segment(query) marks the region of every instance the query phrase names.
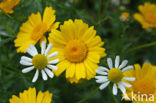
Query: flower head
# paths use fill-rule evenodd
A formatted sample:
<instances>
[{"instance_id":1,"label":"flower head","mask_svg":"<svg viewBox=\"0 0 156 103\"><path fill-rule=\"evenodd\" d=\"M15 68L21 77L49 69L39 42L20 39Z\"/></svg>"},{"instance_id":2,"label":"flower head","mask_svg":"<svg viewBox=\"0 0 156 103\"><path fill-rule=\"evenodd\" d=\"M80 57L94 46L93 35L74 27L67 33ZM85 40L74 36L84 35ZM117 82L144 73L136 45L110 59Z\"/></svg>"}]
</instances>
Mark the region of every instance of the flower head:
<instances>
[{"instance_id":1,"label":"flower head","mask_svg":"<svg viewBox=\"0 0 156 103\"><path fill-rule=\"evenodd\" d=\"M102 85L98 88L101 90L107 87L110 83L111 81L113 84L113 94L116 95L117 95L117 85L122 92L124 95L126 92L125 86L126 87L131 87L131 85L123 81L123 79L130 81L134 81L136 79L132 77L126 77L124 74L124 72L129 70L134 68L133 67L132 65L125 67L127 65L128 61L126 60L125 60L120 64L122 65L119 65L120 61L120 57L118 56L116 56L115 62L115 66L113 67L112 59L111 58L107 58L107 62L110 69L110 71L108 68L100 66L96 71L96 73L102 75L100 76L95 76L95 79L97 79L96 82L98 83L102 83Z\"/></svg>"},{"instance_id":2,"label":"flower head","mask_svg":"<svg viewBox=\"0 0 156 103\"><path fill-rule=\"evenodd\" d=\"M123 12L120 17L120 19L122 22L126 22L129 21L130 17L130 14L127 12Z\"/></svg>"},{"instance_id":3,"label":"flower head","mask_svg":"<svg viewBox=\"0 0 156 103\"><path fill-rule=\"evenodd\" d=\"M144 63L142 67L138 64L136 64L134 65L134 69L129 71L126 71L124 75L127 76L131 77L135 77L137 79L133 82L131 82L125 81L128 83L132 85L132 87L128 88L127 89L127 94L129 98L132 98L131 95L132 97L131 93L134 92L132 93L136 95L136 98L135 99L139 102L136 103L142 103L146 102L146 103L150 101L148 101L150 96L150 95L154 95L154 99L156 96L156 78L155 80L156 72L156 66L151 65L153 64L148 63ZM141 96L143 95L147 95L142 97L144 98L139 99L141 100L139 101L138 101L139 97L138 99L139 95ZM134 99L133 101L135 101Z\"/></svg>"},{"instance_id":4,"label":"flower head","mask_svg":"<svg viewBox=\"0 0 156 103\"><path fill-rule=\"evenodd\" d=\"M129 4L130 2L130 0L111 0L111 3L117 6L119 6L121 4Z\"/></svg>"},{"instance_id":5,"label":"flower head","mask_svg":"<svg viewBox=\"0 0 156 103\"><path fill-rule=\"evenodd\" d=\"M120 1L122 0L111 0L111 3L115 5L120 5Z\"/></svg>"},{"instance_id":6,"label":"flower head","mask_svg":"<svg viewBox=\"0 0 156 103\"><path fill-rule=\"evenodd\" d=\"M145 2L144 5L139 5L138 8L140 12L141 13L135 13L134 16L135 19L143 25L141 26L145 29L154 28L156 28L156 4L152 4L148 2Z\"/></svg>"},{"instance_id":7,"label":"flower head","mask_svg":"<svg viewBox=\"0 0 156 103\"><path fill-rule=\"evenodd\" d=\"M34 44L35 45L39 40L41 44L42 41L46 41L46 36L45 34L49 31L53 29L57 29L59 25L59 22L54 23L56 19L55 12L56 11L51 8L53 7L46 7L44 11L43 17L43 21L39 12L36 14L32 13L31 16L30 15L28 19L25 23L24 22L20 28L20 30L15 41L14 40L15 44L15 47L18 47L17 52L24 52L25 54L26 50L24 50L28 47L29 47L30 44Z\"/></svg>"},{"instance_id":8,"label":"flower head","mask_svg":"<svg viewBox=\"0 0 156 103\"><path fill-rule=\"evenodd\" d=\"M25 73L29 72L35 68L36 68L36 72L32 81L32 82L36 82L36 79L37 81L39 75L39 71L41 71L42 77L45 80L49 79L47 78L47 74L50 78L53 78L54 75L52 71L51 70L54 70L54 71L57 70L57 66L54 66L55 63L56 65L59 61L59 59L55 59L51 60L52 58L57 56L58 54L58 52L54 52L48 55L48 54L52 47L52 44L49 44L46 50L46 43L43 41L41 45L41 54L38 53L37 50L33 44L30 44L30 48L26 48L26 50L32 57L32 59L28 57L24 56L21 57L20 64L27 66L30 66L28 67L23 69L22 72ZM52 69L50 70L48 69Z\"/></svg>"},{"instance_id":9,"label":"flower head","mask_svg":"<svg viewBox=\"0 0 156 103\"><path fill-rule=\"evenodd\" d=\"M102 47L104 43L105 42L102 42L100 37L96 35L96 30L95 32L93 25L92 27L88 27L88 24L84 23L82 20L78 19L74 20L76 21L69 20L64 22L64 24L60 26L60 31L56 30L52 30L52 31L49 37L49 41L54 44L53 48L59 52L59 56L60 62L57 66L58 66L58 70L55 72L54 72L57 76L61 74L62 72L66 70L66 77L72 84L73 82L77 83L82 79L88 79L88 80L94 77L96 73L95 71L98 67L97 63L99 63L101 57L107 56L106 55L104 47L103 49Z\"/></svg>"},{"instance_id":10,"label":"flower head","mask_svg":"<svg viewBox=\"0 0 156 103\"><path fill-rule=\"evenodd\" d=\"M0 9L2 9L5 13L9 13L10 14L14 12L13 8L20 3L20 0L2 0L4 1L0 2Z\"/></svg>"},{"instance_id":11,"label":"flower head","mask_svg":"<svg viewBox=\"0 0 156 103\"><path fill-rule=\"evenodd\" d=\"M11 103L51 103L52 99L52 93L49 93L49 91L44 92L40 91L39 92L37 95L36 90L35 88L29 88L28 90L24 90L24 92L19 94L19 97L18 97L15 95L13 95L11 99L8 101Z\"/></svg>"}]
</instances>

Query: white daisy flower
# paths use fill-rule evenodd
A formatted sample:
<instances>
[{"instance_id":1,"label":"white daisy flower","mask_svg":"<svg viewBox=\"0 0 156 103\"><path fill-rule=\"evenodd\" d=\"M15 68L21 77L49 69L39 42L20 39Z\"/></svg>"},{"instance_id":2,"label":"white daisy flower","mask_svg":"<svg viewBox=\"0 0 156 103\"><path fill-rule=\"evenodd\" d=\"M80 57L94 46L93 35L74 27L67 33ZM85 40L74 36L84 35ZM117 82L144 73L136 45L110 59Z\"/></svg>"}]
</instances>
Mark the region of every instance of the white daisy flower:
<instances>
[{"instance_id":1,"label":"white daisy flower","mask_svg":"<svg viewBox=\"0 0 156 103\"><path fill-rule=\"evenodd\" d=\"M119 88L124 95L126 92L126 91L125 87L129 87L133 86L123 81L122 80L124 79L128 81L135 81L135 78L131 77L124 77L123 72L127 71L134 68L133 67L132 65L126 66L128 62L128 60L126 60L122 61L121 65L119 65L120 61L120 57L118 56L116 56L115 62L115 66L113 66L113 63L111 58L107 58L107 63L110 69L109 69L105 67L100 66L96 71L96 73L102 75L100 76L95 76L95 79L97 79L96 82L98 83L102 83L99 88L101 90L107 87L110 83L111 81L113 84L113 95L117 95L117 87L119 87Z\"/></svg>"},{"instance_id":2,"label":"white daisy flower","mask_svg":"<svg viewBox=\"0 0 156 103\"><path fill-rule=\"evenodd\" d=\"M27 53L31 55L33 57L31 58L24 56L21 57L20 64L24 65L25 66L30 66L28 67L23 69L22 72L25 73L29 72L36 68L36 72L32 80L32 82L36 82L36 79L37 81L39 75L39 71L41 71L42 76L43 80L47 80L49 75L50 78L53 78L54 77L54 73L51 71L54 70L54 71L57 70L57 66L53 65L56 64L59 62L59 59L55 59L50 61L49 59L50 59L57 56L58 54L58 52L53 52L52 54L48 55L47 55L52 48L52 44L50 43L46 49L46 43L43 41L41 45L41 53L39 54L36 48L33 44L30 44L30 48L26 48Z\"/></svg>"}]
</instances>

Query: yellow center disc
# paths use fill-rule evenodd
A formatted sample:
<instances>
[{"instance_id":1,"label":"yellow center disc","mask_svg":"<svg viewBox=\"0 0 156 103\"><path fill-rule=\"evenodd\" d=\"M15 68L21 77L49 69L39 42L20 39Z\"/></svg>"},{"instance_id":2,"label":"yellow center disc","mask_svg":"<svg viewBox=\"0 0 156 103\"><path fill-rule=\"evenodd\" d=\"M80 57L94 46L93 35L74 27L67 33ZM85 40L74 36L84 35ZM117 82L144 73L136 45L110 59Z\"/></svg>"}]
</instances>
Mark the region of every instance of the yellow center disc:
<instances>
[{"instance_id":1,"label":"yellow center disc","mask_svg":"<svg viewBox=\"0 0 156 103\"><path fill-rule=\"evenodd\" d=\"M112 68L108 73L108 78L111 82L118 83L120 80L121 82L122 77L123 79L123 74L121 70L117 68Z\"/></svg>"},{"instance_id":2,"label":"yellow center disc","mask_svg":"<svg viewBox=\"0 0 156 103\"><path fill-rule=\"evenodd\" d=\"M71 62L76 63L83 62L87 55L88 49L86 45L83 41L79 40L73 40L69 41L65 48L65 53L64 54L66 59Z\"/></svg>"},{"instance_id":3,"label":"yellow center disc","mask_svg":"<svg viewBox=\"0 0 156 103\"><path fill-rule=\"evenodd\" d=\"M33 64L35 68L40 69L40 70L45 68L47 66L48 62L47 57L43 55L39 54L38 54L34 56L32 60L32 64Z\"/></svg>"}]
</instances>

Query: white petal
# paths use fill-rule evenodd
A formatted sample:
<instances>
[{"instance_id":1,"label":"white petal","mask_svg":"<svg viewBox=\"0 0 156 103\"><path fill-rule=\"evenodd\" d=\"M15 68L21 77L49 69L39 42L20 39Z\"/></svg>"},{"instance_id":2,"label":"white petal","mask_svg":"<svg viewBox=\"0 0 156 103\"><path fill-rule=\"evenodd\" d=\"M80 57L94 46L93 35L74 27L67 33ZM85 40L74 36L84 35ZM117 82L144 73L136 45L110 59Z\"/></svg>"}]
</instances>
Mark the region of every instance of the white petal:
<instances>
[{"instance_id":1,"label":"white petal","mask_svg":"<svg viewBox=\"0 0 156 103\"><path fill-rule=\"evenodd\" d=\"M107 76L95 76L95 79L107 79Z\"/></svg>"},{"instance_id":2,"label":"white petal","mask_svg":"<svg viewBox=\"0 0 156 103\"><path fill-rule=\"evenodd\" d=\"M45 51L45 53L43 54L47 55L50 51L52 47L52 43L50 43Z\"/></svg>"},{"instance_id":3,"label":"white petal","mask_svg":"<svg viewBox=\"0 0 156 103\"><path fill-rule=\"evenodd\" d=\"M30 44L30 48L33 52L34 50L35 55L39 54L38 53L36 47L32 44Z\"/></svg>"},{"instance_id":4,"label":"white petal","mask_svg":"<svg viewBox=\"0 0 156 103\"><path fill-rule=\"evenodd\" d=\"M129 66L128 66L122 69L122 72L129 71L127 70L133 69L133 66L131 65Z\"/></svg>"},{"instance_id":5,"label":"white petal","mask_svg":"<svg viewBox=\"0 0 156 103\"><path fill-rule=\"evenodd\" d=\"M36 82L36 81L38 78L39 74L39 70L37 69L32 81L32 82Z\"/></svg>"},{"instance_id":6,"label":"white petal","mask_svg":"<svg viewBox=\"0 0 156 103\"><path fill-rule=\"evenodd\" d=\"M113 85L113 95L117 95L117 86L115 82Z\"/></svg>"},{"instance_id":7,"label":"white petal","mask_svg":"<svg viewBox=\"0 0 156 103\"><path fill-rule=\"evenodd\" d=\"M132 77L124 77L122 78L128 81L135 81L136 78Z\"/></svg>"},{"instance_id":8,"label":"white petal","mask_svg":"<svg viewBox=\"0 0 156 103\"><path fill-rule=\"evenodd\" d=\"M47 65L47 67L55 71L56 71L58 67L56 66L51 65Z\"/></svg>"},{"instance_id":9,"label":"white petal","mask_svg":"<svg viewBox=\"0 0 156 103\"><path fill-rule=\"evenodd\" d=\"M34 66L30 66L32 67L29 67L22 69L22 73L26 73L32 71L34 68Z\"/></svg>"},{"instance_id":10,"label":"white petal","mask_svg":"<svg viewBox=\"0 0 156 103\"><path fill-rule=\"evenodd\" d=\"M125 82L121 81L120 83L124 86L129 88L133 85L131 85Z\"/></svg>"},{"instance_id":11,"label":"white petal","mask_svg":"<svg viewBox=\"0 0 156 103\"><path fill-rule=\"evenodd\" d=\"M43 80L47 80L48 79L47 75L44 70L41 70L41 72Z\"/></svg>"},{"instance_id":12,"label":"white petal","mask_svg":"<svg viewBox=\"0 0 156 103\"><path fill-rule=\"evenodd\" d=\"M112 59L111 58L107 58L107 63L110 69L114 68L113 67Z\"/></svg>"},{"instance_id":13,"label":"white petal","mask_svg":"<svg viewBox=\"0 0 156 103\"><path fill-rule=\"evenodd\" d=\"M49 58L52 58L58 56L58 52L55 52L51 54L47 57Z\"/></svg>"},{"instance_id":14,"label":"white petal","mask_svg":"<svg viewBox=\"0 0 156 103\"><path fill-rule=\"evenodd\" d=\"M46 68L45 67L45 71L51 79L52 77L53 79L54 75L53 72L50 70Z\"/></svg>"},{"instance_id":15,"label":"white petal","mask_svg":"<svg viewBox=\"0 0 156 103\"><path fill-rule=\"evenodd\" d=\"M115 63L115 68L118 68L119 67L120 57L118 56L116 56Z\"/></svg>"},{"instance_id":16,"label":"white petal","mask_svg":"<svg viewBox=\"0 0 156 103\"><path fill-rule=\"evenodd\" d=\"M21 59L22 60L29 62L32 62L32 59L28 57L24 56L22 56Z\"/></svg>"},{"instance_id":17,"label":"white petal","mask_svg":"<svg viewBox=\"0 0 156 103\"><path fill-rule=\"evenodd\" d=\"M126 92L126 90L124 86L120 83L118 83L118 85L122 93L125 94Z\"/></svg>"},{"instance_id":18,"label":"white petal","mask_svg":"<svg viewBox=\"0 0 156 103\"><path fill-rule=\"evenodd\" d=\"M103 75L107 75L108 73L107 72L103 72L97 69L96 72L97 73Z\"/></svg>"},{"instance_id":19,"label":"white petal","mask_svg":"<svg viewBox=\"0 0 156 103\"><path fill-rule=\"evenodd\" d=\"M100 85L99 89L102 90L104 89L109 85L110 81L109 81L107 82L106 82L101 85Z\"/></svg>"},{"instance_id":20,"label":"white petal","mask_svg":"<svg viewBox=\"0 0 156 103\"><path fill-rule=\"evenodd\" d=\"M103 83L108 81L108 79L106 78L104 79L99 79L95 81L98 83Z\"/></svg>"},{"instance_id":21,"label":"white petal","mask_svg":"<svg viewBox=\"0 0 156 103\"><path fill-rule=\"evenodd\" d=\"M26 48L27 53L32 56L35 56L36 54L34 51L29 48Z\"/></svg>"},{"instance_id":22,"label":"white petal","mask_svg":"<svg viewBox=\"0 0 156 103\"><path fill-rule=\"evenodd\" d=\"M32 64L32 63L22 60L21 59L20 64L27 66L31 66Z\"/></svg>"},{"instance_id":23,"label":"white petal","mask_svg":"<svg viewBox=\"0 0 156 103\"><path fill-rule=\"evenodd\" d=\"M59 61L59 59L54 59L56 60L48 61L49 64L57 64Z\"/></svg>"},{"instance_id":24,"label":"white petal","mask_svg":"<svg viewBox=\"0 0 156 103\"><path fill-rule=\"evenodd\" d=\"M127 65L128 61L129 60L126 60L122 61L121 65L118 67L121 69Z\"/></svg>"},{"instance_id":25,"label":"white petal","mask_svg":"<svg viewBox=\"0 0 156 103\"><path fill-rule=\"evenodd\" d=\"M42 41L41 48L41 54L43 55L45 51L46 46L46 42L44 41Z\"/></svg>"},{"instance_id":26,"label":"white petal","mask_svg":"<svg viewBox=\"0 0 156 103\"><path fill-rule=\"evenodd\" d=\"M109 69L108 68L101 66L99 66L98 70L105 71L107 71L108 73Z\"/></svg>"}]
</instances>

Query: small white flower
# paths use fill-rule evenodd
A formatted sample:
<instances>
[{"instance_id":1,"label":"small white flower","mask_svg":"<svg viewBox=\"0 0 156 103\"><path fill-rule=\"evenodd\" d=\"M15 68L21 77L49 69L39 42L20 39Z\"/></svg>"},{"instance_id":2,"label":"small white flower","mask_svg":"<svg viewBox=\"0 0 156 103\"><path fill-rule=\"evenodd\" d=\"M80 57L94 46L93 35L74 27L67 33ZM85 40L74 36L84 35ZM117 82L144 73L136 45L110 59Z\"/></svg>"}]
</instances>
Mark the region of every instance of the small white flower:
<instances>
[{"instance_id":1,"label":"small white flower","mask_svg":"<svg viewBox=\"0 0 156 103\"><path fill-rule=\"evenodd\" d=\"M114 5L119 6L120 4L120 0L111 0L111 3Z\"/></svg>"},{"instance_id":2,"label":"small white flower","mask_svg":"<svg viewBox=\"0 0 156 103\"><path fill-rule=\"evenodd\" d=\"M31 58L24 56L21 57L20 64L24 65L25 66L30 66L28 67L23 69L22 72L25 73L32 71L35 67L36 68L36 72L32 80L32 82L36 82L36 79L37 81L39 75L39 71L41 71L42 76L43 80L47 80L48 79L47 75L51 78L55 77L54 76L53 72L51 71L54 70L54 71L57 70L57 66L56 66L52 64L57 64L59 61L59 59L50 60L52 59L50 58L56 57L58 54L58 52L54 52L51 54L47 55L50 51L52 48L52 44L50 43L46 49L46 43L43 41L41 45L41 54L39 54L36 48L33 44L30 44L30 48L26 48L27 53L31 55L33 57Z\"/></svg>"},{"instance_id":3,"label":"small white flower","mask_svg":"<svg viewBox=\"0 0 156 103\"><path fill-rule=\"evenodd\" d=\"M126 60L122 61L121 65L119 65L120 61L120 57L118 56L116 56L115 62L115 66L113 66L113 63L111 58L107 58L107 62L108 66L110 69L109 69L105 67L100 66L96 71L96 73L102 75L100 76L95 76L95 79L97 79L96 82L98 83L102 83L99 88L101 90L107 87L110 83L111 81L113 84L113 95L117 95L117 87L119 87L119 88L124 95L126 92L125 86L126 87L131 87L131 85L121 80L124 79L128 81L135 81L135 78L131 77L124 77L123 72L127 71L134 68L133 67L132 65L126 66L128 62L128 60Z\"/></svg>"}]
</instances>

